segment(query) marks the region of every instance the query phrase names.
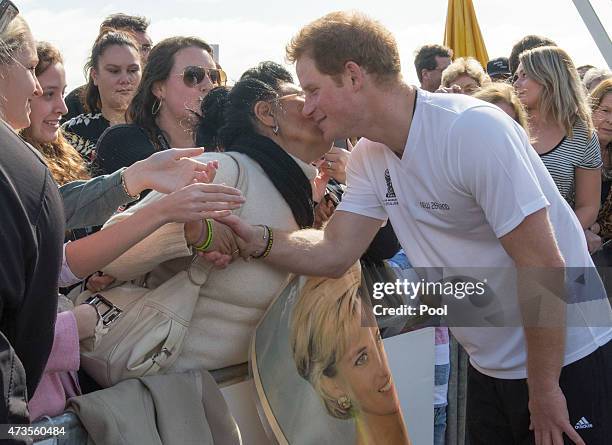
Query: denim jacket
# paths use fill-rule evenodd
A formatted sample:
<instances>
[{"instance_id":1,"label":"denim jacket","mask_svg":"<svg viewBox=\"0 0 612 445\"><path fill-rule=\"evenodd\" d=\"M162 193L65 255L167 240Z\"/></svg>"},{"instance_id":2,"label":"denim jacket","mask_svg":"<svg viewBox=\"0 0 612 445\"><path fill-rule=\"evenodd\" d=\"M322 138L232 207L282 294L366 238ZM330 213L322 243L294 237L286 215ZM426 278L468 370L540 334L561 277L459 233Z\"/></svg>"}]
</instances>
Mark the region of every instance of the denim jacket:
<instances>
[{"instance_id":1,"label":"denim jacket","mask_svg":"<svg viewBox=\"0 0 612 445\"><path fill-rule=\"evenodd\" d=\"M59 191L63 199L66 219L66 230L102 225L116 212L117 208L134 200L125 191L121 183L121 175L125 169L120 169L112 174L99 176L95 178L70 182L60 187Z\"/></svg>"}]
</instances>

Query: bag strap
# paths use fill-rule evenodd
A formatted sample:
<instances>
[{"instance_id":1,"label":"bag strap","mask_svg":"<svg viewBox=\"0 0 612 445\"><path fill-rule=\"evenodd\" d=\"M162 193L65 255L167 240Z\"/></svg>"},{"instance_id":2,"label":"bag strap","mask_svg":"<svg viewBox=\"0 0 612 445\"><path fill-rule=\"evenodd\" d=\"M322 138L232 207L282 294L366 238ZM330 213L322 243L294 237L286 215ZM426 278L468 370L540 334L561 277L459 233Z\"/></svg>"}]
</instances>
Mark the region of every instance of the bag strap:
<instances>
[{"instance_id":1,"label":"bag strap","mask_svg":"<svg viewBox=\"0 0 612 445\"><path fill-rule=\"evenodd\" d=\"M188 277L192 283L200 287L206 283L209 273L212 268L212 264L199 261L199 256L195 253L187 271ZM242 191L243 196L246 196L246 192L248 185L246 178L247 177L246 168L243 167L237 156L233 153L225 152L223 154L229 157L235 162L238 172L236 181L233 187ZM240 216L243 208L241 207L234 211L235 215Z\"/></svg>"}]
</instances>

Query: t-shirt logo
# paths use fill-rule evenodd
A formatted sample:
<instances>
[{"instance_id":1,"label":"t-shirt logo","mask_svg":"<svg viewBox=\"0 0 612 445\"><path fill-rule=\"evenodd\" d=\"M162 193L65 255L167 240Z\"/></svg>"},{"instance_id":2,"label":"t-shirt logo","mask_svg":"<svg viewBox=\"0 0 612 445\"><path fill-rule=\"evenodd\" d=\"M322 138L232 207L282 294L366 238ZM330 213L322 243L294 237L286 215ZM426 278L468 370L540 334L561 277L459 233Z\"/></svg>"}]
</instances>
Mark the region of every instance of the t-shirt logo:
<instances>
[{"instance_id":1,"label":"t-shirt logo","mask_svg":"<svg viewBox=\"0 0 612 445\"><path fill-rule=\"evenodd\" d=\"M385 205L397 205L398 201L393 187L392 182L389 171L389 169L386 169L384 173L385 182L386 182L387 191L385 197L386 197L385 201Z\"/></svg>"},{"instance_id":2,"label":"t-shirt logo","mask_svg":"<svg viewBox=\"0 0 612 445\"><path fill-rule=\"evenodd\" d=\"M388 169L386 169L384 174L387 187L386 199L387 198L396 198L396 194L395 194L391 179L390 174Z\"/></svg>"}]
</instances>

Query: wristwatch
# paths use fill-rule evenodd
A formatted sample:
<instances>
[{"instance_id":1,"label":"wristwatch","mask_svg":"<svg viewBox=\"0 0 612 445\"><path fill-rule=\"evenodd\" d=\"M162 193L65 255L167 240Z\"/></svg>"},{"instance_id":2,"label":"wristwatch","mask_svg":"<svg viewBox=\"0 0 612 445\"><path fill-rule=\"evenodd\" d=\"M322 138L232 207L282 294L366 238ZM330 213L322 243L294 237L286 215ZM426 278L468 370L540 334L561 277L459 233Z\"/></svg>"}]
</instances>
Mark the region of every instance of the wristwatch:
<instances>
[{"instance_id":1,"label":"wristwatch","mask_svg":"<svg viewBox=\"0 0 612 445\"><path fill-rule=\"evenodd\" d=\"M93 295L86 299L83 304L88 304L94 307L98 315L99 319L101 319L104 326L108 327L120 318L123 310L116 306L111 302L98 293L98 294Z\"/></svg>"}]
</instances>

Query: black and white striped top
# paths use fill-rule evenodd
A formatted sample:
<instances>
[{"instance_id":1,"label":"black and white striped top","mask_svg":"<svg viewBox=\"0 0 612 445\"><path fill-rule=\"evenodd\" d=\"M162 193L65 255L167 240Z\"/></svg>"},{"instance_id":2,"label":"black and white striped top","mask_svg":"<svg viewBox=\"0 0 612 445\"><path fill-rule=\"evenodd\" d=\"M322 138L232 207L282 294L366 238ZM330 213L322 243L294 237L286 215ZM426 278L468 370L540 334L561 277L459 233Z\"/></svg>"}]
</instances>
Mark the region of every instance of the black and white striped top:
<instances>
[{"instance_id":1,"label":"black and white striped top","mask_svg":"<svg viewBox=\"0 0 612 445\"><path fill-rule=\"evenodd\" d=\"M566 201L573 207L575 195L575 168L594 169L601 168L602 162L598 138L595 132L589 137L587 129L583 123L579 121L573 126L573 138L564 137L560 143L549 151L539 155L551 175L561 194Z\"/></svg>"}]
</instances>

